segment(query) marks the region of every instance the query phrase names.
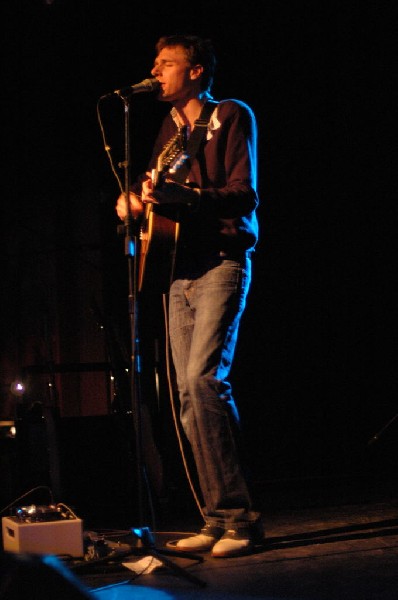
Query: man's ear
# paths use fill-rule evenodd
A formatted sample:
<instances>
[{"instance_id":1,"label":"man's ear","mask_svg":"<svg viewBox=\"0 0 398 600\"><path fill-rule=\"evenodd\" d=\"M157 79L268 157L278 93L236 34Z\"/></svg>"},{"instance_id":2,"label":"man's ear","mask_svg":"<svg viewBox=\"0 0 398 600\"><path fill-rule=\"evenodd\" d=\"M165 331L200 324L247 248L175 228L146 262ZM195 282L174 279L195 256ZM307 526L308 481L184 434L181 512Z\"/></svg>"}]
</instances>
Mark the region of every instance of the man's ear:
<instances>
[{"instance_id":1,"label":"man's ear","mask_svg":"<svg viewBox=\"0 0 398 600\"><path fill-rule=\"evenodd\" d=\"M199 64L192 67L191 66L190 72L190 76L192 80L198 79L202 74L203 72L203 66Z\"/></svg>"}]
</instances>

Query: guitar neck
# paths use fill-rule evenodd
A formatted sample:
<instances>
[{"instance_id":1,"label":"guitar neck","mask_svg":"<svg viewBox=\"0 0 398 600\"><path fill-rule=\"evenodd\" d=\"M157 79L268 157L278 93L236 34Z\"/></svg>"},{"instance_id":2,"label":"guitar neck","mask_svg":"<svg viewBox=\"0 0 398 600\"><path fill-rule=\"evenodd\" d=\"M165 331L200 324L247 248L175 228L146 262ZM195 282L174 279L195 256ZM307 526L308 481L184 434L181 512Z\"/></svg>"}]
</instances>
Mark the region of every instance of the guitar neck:
<instances>
[{"instance_id":1,"label":"guitar neck","mask_svg":"<svg viewBox=\"0 0 398 600\"><path fill-rule=\"evenodd\" d=\"M166 175L176 172L181 165L187 160L188 156L185 152L187 141L187 126L184 125L178 129L178 132L167 142L159 156L158 156L156 168L152 170L151 176L154 189L160 186Z\"/></svg>"}]
</instances>

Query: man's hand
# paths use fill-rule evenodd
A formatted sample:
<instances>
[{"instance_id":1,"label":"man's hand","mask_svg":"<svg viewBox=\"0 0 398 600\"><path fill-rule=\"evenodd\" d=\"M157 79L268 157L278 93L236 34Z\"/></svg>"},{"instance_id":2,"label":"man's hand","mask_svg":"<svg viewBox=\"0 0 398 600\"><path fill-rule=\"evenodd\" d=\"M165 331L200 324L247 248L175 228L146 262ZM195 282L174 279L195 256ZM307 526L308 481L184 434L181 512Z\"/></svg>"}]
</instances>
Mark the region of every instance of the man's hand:
<instances>
[{"instance_id":1,"label":"man's hand","mask_svg":"<svg viewBox=\"0 0 398 600\"><path fill-rule=\"evenodd\" d=\"M129 211L130 209L134 218L138 218L143 212L143 204L140 197L131 191L129 194ZM118 217L123 221L126 217L128 212L128 208L126 200L126 194L122 193L118 198L116 206L116 210Z\"/></svg>"},{"instance_id":2,"label":"man's hand","mask_svg":"<svg viewBox=\"0 0 398 600\"><path fill-rule=\"evenodd\" d=\"M155 204L165 205L170 204L182 204L193 208L198 205L200 198L199 190L191 187L174 182L170 179L166 179L159 188L154 189L151 180L146 180L143 184L143 189L142 202L151 202Z\"/></svg>"}]
</instances>

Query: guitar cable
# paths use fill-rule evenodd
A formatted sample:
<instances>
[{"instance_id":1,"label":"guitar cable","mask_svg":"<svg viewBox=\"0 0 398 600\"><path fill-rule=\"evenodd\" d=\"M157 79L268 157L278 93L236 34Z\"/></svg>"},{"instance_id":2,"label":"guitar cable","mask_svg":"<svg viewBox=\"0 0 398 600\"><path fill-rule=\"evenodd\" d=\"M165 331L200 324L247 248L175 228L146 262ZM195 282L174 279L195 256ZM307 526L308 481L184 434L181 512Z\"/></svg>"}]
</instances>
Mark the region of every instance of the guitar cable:
<instances>
[{"instance_id":1,"label":"guitar cable","mask_svg":"<svg viewBox=\"0 0 398 600\"><path fill-rule=\"evenodd\" d=\"M190 472L182 438L180 426L176 408L171 375L170 343L169 342L168 311L167 294L163 294L162 297L163 309L163 313L165 321L165 353L166 371L169 393L169 397L173 421L176 433L178 444L182 460L184 469L191 492L202 518L204 518L204 516L200 503Z\"/></svg>"}]
</instances>

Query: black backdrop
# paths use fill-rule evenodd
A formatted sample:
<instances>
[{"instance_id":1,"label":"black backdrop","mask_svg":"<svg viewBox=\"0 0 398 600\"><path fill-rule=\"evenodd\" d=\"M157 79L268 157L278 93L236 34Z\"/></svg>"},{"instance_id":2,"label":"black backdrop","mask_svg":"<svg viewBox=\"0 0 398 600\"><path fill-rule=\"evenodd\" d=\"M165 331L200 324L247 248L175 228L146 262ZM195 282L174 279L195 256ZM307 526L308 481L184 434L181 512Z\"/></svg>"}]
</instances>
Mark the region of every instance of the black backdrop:
<instances>
[{"instance_id":1,"label":"black backdrop","mask_svg":"<svg viewBox=\"0 0 398 600\"><path fill-rule=\"evenodd\" d=\"M23 290L15 284L19 270L34 246L38 254L48 251L47 226L64 245L73 228L81 229L81 247L85 247L85 229L97 228L102 258L100 278L108 309L121 306L119 294L124 292L125 269L114 210L118 189L102 145L96 111L97 99L103 94L148 77L157 38L164 33L195 32L212 38L219 58L214 97L238 97L251 105L257 115L259 131L260 240L254 262L254 281L243 323L233 379L253 458L259 472L271 477L290 477L356 468L369 458L367 442L397 412L395 259L397 214L394 169L394 123L393 12L388 3L308 2L247 2L237 7L223 1L149 5L128 0L93 2L88 0L16 1L2 5L3 55L2 96L3 163L2 224L2 356L9 356L2 386L8 385L13 367L17 373L25 339L19 311L30 311L34 320L44 307L28 277ZM143 169L163 108L149 95L136 95L132 104L132 174ZM123 157L123 109L117 97L100 105L116 162ZM383 444L397 436L393 425L383 437ZM58 348L66 342L62 337L55 342ZM381 460L391 459L390 447Z\"/></svg>"}]
</instances>

